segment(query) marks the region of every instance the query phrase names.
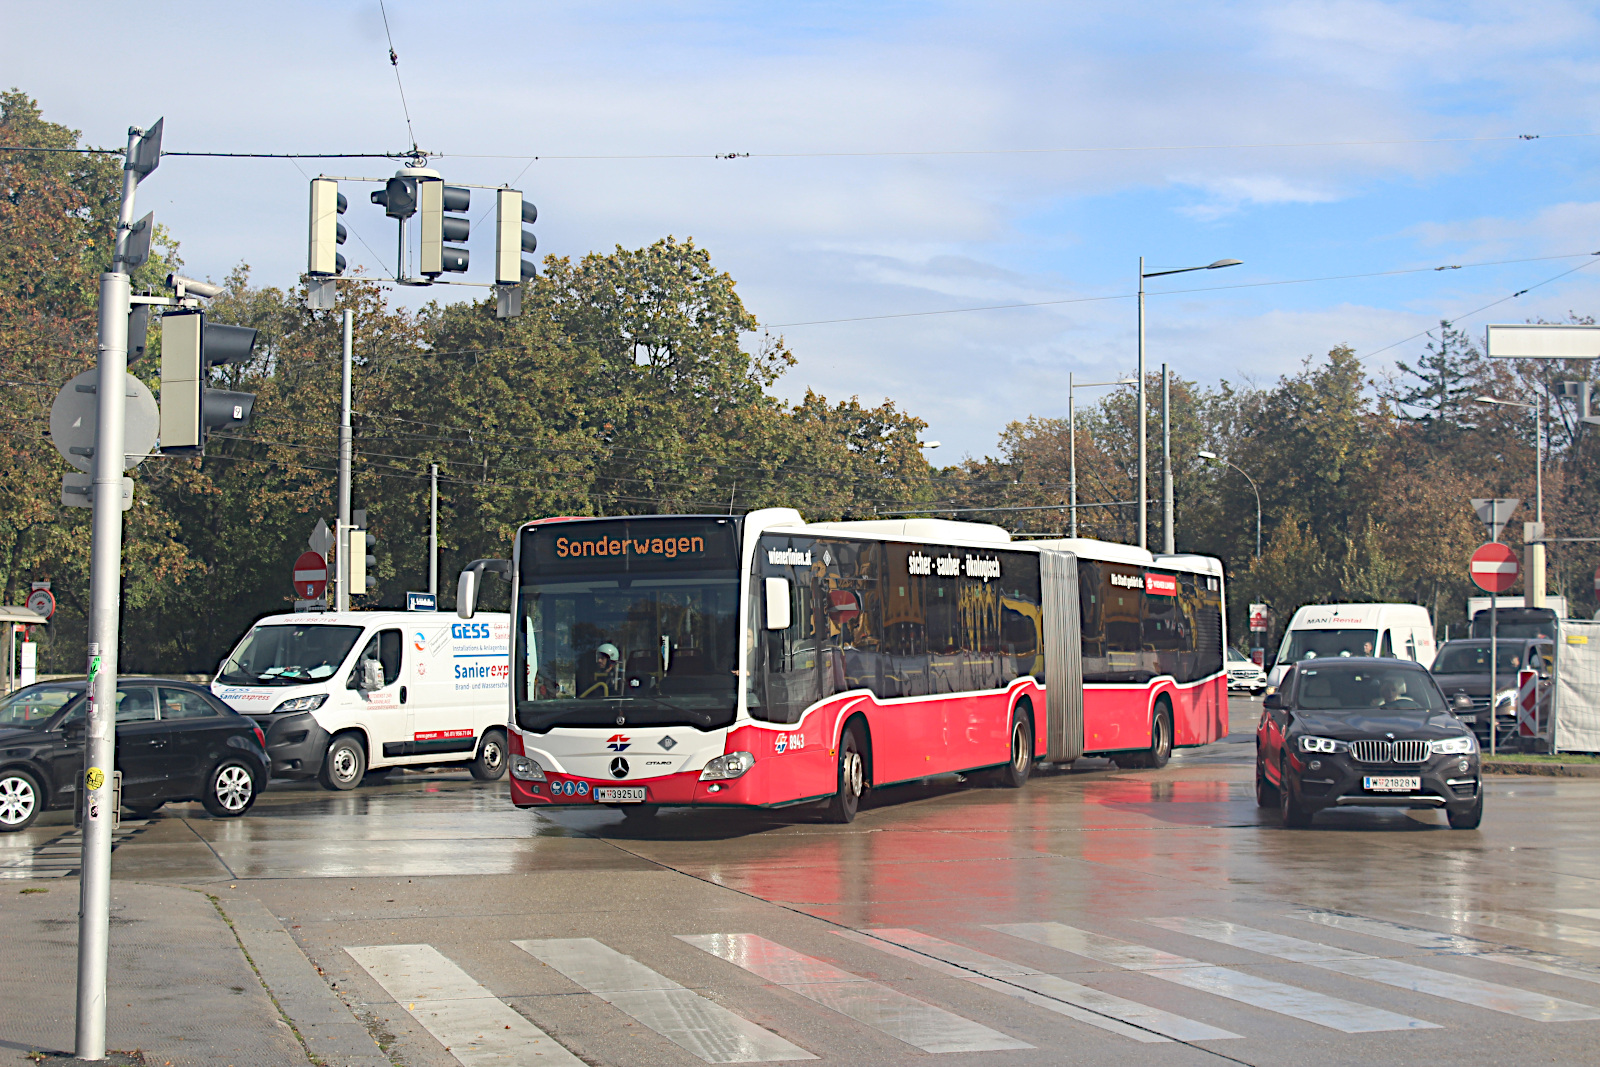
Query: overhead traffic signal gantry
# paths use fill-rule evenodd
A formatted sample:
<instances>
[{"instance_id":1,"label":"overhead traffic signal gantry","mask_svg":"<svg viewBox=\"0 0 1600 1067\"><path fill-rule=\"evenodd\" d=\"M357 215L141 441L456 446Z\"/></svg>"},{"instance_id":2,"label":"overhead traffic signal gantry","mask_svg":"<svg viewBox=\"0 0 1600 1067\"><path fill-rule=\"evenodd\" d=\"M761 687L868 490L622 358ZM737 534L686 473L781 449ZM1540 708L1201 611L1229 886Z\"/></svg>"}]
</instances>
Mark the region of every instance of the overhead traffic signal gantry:
<instances>
[{"instance_id":1,"label":"overhead traffic signal gantry","mask_svg":"<svg viewBox=\"0 0 1600 1067\"><path fill-rule=\"evenodd\" d=\"M242 428L250 423L255 394L207 388L212 367L246 362L251 356L258 331L252 328L207 322L204 311L188 307L162 316L160 443L163 455L204 455L207 434L212 430ZM220 294L220 287L171 275L167 281L180 293L209 297Z\"/></svg>"},{"instance_id":2,"label":"overhead traffic signal gantry","mask_svg":"<svg viewBox=\"0 0 1600 1067\"><path fill-rule=\"evenodd\" d=\"M468 270L469 252L466 248L449 246L443 242L464 242L469 239L470 221L453 213L466 213L470 207L470 188L446 185L441 178L430 177L417 179L419 222L419 272L430 279L446 272L464 273Z\"/></svg>"},{"instance_id":3,"label":"overhead traffic signal gantry","mask_svg":"<svg viewBox=\"0 0 1600 1067\"><path fill-rule=\"evenodd\" d=\"M536 263L522 259L521 253L537 251L537 236L521 228L536 222L538 213L535 205L525 200L521 191L507 188L496 189L497 204L495 278L497 297L497 316L503 318L520 315L521 285L537 276Z\"/></svg>"},{"instance_id":4,"label":"overhead traffic signal gantry","mask_svg":"<svg viewBox=\"0 0 1600 1067\"><path fill-rule=\"evenodd\" d=\"M336 179L317 178L311 180L308 274L315 276L334 276L343 274L346 268L346 259L337 249L347 241L347 229L339 219L347 210L348 202L346 196L338 192Z\"/></svg>"}]
</instances>

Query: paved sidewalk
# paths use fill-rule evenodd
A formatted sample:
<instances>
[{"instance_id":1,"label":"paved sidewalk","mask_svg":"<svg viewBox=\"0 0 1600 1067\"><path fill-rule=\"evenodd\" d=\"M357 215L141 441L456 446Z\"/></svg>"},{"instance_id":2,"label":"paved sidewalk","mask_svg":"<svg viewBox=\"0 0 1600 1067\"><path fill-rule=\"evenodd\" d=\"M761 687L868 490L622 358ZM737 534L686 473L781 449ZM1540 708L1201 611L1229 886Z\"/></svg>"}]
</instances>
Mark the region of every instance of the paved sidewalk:
<instances>
[{"instance_id":1,"label":"paved sidewalk","mask_svg":"<svg viewBox=\"0 0 1600 1067\"><path fill-rule=\"evenodd\" d=\"M153 1067L279 1067L309 1063L306 1051L254 971L228 923L205 894L187 889L114 880L112 884L110 981L108 990L107 1047L118 1051L140 1050ZM77 878L0 881L0 918L8 964L0 973L0 1065L25 1064L28 1051L70 1051L74 1042L78 885Z\"/></svg>"}]
</instances>

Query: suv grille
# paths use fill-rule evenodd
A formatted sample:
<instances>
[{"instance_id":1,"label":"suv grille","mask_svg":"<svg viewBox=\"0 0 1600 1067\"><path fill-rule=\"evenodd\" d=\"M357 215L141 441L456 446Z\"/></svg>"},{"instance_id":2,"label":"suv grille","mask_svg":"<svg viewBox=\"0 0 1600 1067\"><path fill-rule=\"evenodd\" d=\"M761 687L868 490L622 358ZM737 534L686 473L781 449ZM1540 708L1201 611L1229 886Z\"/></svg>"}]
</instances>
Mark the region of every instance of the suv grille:
<instances>
[{"instance_id":1,"label":"suv grille","mask_svg":"<svg viewBox=\"0 0 1600 1067\"><path fill-rule=\"evenodd\" d=\"M1425 740L1404 740L1400 741L1376 740L1359 740L1351 743L1352 754L1356 761L1367 763L1422 763L1428 758L1429 742Z\"/></svg>"}]
</instances>

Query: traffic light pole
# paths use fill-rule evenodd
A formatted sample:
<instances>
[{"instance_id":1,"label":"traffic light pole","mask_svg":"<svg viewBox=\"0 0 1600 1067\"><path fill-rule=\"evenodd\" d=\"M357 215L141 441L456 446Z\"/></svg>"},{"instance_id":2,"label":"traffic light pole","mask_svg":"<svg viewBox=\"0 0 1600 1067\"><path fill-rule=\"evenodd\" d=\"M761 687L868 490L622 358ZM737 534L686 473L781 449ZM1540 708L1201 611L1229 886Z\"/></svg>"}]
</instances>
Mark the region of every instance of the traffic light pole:
<instances>
[{"instance_id":1,"label":"traffic light pole","mask_svg":"<svg viewBox=\"0 0 1600 1067\"><path fill-rule=\"evenodd\" d=\"M349 547L352 526L351 495L351 474L353 449L351 416L352 398L353 330L352 313L347 308L342 315L341 407L339 436L338 475L338 513L335 546L337 565L337 597L335 607L336 611L349 611L350 554Z\"/></svg>"},{"instance_id":2,"label":"traffic light pole","mask_svg":"<svg viewBox=\"0 0 1600 1067\"><path fill-rule=\"evenodd\" d=\"M104 1059L109 935L109 890L112 831L116 815L114 789L116 687L118 674L120 584L127 355L130 282L124 266L134 219L135 193L140 176L134 166L136 149L144 132L134 127L129 134L112 270L99 278L97 430L92 487L92 536L87 667L88 711L84 761L75 1055L82 1060Z\"/></svg>"}]
</instances>

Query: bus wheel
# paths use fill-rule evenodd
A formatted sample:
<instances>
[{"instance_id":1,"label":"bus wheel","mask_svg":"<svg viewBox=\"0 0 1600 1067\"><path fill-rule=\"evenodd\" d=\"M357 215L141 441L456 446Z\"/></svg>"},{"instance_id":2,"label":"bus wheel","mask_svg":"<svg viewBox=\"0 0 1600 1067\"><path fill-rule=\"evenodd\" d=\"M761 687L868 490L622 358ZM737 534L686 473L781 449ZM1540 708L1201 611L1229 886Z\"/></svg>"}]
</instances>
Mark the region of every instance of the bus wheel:
<instances>
[{"instance_id":1,"label":"bus wheel","mask_svg":"<svg viewBox=\"0 0 1600 1067\"><path fill-rule=\"evenodd\" d=\"M1173 721L1170 706L1164 698L1157 702L1152 722L1152 741L1148 749L1131 752L1119 753L1114 757L1118 766L1126 768L1160 768L1165 766L1169 760L1173 750Z\"/></svg>"},{"instance_id":2,"label":"bus wheel","mask_svg":"<svg viewBox=\"0 0 1600 1067\"><path fill-rule=\"evenodd\" d=\"M1025 706L1019 705L1014 713L1010 743L1010 761L998 772L997 783L1005 788L1020 788L1025 785L1030 776L1034 760L1033 754L1034 740L1031 716Z\"/></svg>"},{"instance_id":3,"label":"bus wheel","mask_svg":"<svg viewBox=\"0 0 1600 1067\"><path fill-rule=\"evenodd\" d=\"M857 812L865 786L865 777L863 751L865 747L857 725L852 724L846 728L840 743L837 777L837 789L827 808L827 817L830 822L845 824L852 822Z\"/></svg>"}]
</instances>

